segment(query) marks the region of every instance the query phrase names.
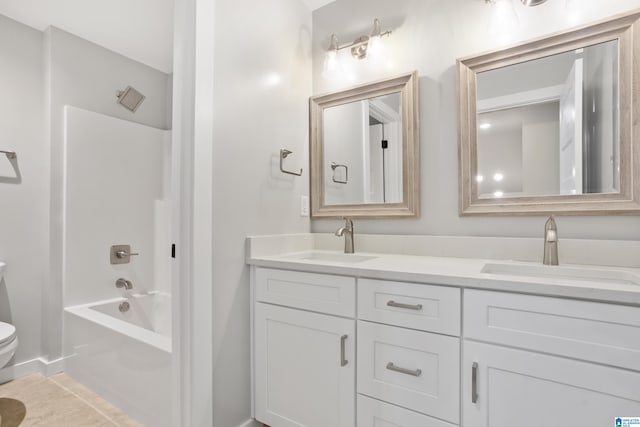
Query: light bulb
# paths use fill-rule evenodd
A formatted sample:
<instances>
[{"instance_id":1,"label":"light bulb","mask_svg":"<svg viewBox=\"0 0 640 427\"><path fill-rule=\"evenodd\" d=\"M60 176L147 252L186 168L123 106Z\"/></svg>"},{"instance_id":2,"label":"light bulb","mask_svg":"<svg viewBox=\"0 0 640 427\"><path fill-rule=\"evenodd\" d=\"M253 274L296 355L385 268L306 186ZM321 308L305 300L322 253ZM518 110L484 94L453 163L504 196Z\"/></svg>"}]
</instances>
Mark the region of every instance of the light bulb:
<instances>
[{"instance_id":1,"label":"light bulb","mask_svg":"<svg viewBox=\"0 0 640 427\"><path fill-rule=\"evenodd\" d=\"M326 54L324 63L324 67L322 75L328 79L332 79L336 78L340 71L340 67L338 55L338 40L336 35L332 33L331 38L331 43L329 49Z\"/></svg>"},{"instance_id":2,"label":"light bulb","mask_svg":"<svg viewBox=\"0 0 640 427\"><path fill-rule=\"evenodd\" d=\"M368 54L374 57L378 57L381 55L384 48L384 44L382 40L380 21L376 18L374 21L373 29L370 35L369 39Z\"/></svg>"},{"instance_id":3,"label":"light bulb","mask_svg":"<svg viewBox=\"0 0 640 427\"><path fill-rule=\"evenodd\" d=\"M379 57L382 55L384 48L384 43L382 40L381 36L378 35L370 38L368 49L368 55L372 56L373 57Z\"/></svg>"}]
</instances>

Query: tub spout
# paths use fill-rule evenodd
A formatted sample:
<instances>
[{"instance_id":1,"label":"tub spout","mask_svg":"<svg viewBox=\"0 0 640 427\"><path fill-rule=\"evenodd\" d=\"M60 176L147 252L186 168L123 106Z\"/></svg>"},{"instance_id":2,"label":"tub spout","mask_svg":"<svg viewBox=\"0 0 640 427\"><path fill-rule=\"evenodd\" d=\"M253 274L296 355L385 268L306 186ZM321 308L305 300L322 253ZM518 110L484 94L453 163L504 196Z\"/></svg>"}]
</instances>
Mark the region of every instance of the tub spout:
<instances>
[{"instance_id":1,"label":"tub spout","mask_svg":"<svg viewBox=\"0 0 640 427\"><path fill-rule=\"evenodd\" d=\"M116 288L122 288L126 290L131 290L133 287L132 282L123 278L118 278L115 284Z\"/></svg>"}]
</instances>

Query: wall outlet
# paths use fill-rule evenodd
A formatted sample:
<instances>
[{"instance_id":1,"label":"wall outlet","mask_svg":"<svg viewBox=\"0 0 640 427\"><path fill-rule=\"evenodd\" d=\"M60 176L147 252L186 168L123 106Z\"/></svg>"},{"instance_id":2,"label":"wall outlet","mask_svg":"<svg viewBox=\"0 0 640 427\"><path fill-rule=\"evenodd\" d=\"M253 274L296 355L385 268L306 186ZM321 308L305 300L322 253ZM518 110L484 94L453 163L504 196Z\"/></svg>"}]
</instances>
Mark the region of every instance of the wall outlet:
<instances>
[{"instance_id":1,"label":"wall outlet","mask_svg":"<svg viewBox=\"0 0 640 427\"><path fill-rule=\"evenodd\" d=\"M309 197L305 195L302 195L300 201L300 216L303 217L309 217Z\"/></svg>"}]
</instances>

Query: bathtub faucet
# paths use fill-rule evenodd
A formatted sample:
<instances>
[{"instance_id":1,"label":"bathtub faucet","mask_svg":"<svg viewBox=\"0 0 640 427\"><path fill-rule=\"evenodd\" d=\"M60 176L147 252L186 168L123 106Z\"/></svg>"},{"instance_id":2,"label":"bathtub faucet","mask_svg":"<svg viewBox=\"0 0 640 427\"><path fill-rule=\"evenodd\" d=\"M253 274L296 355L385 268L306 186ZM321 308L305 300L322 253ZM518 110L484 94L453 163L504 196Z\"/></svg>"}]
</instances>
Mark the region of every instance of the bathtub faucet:
<instances>
[{"instance_id":1,"label":"bathtub faucet","mask_svg":"<svg viewBox=\"0 0 640 427\"><path fill-rule=\"evenodd\" d=\"M126 290L130 290L134 287L133 286L132 282L123 278L118 278L115 284L116 288L122 288Z\"/></svg>"}]
</instances>

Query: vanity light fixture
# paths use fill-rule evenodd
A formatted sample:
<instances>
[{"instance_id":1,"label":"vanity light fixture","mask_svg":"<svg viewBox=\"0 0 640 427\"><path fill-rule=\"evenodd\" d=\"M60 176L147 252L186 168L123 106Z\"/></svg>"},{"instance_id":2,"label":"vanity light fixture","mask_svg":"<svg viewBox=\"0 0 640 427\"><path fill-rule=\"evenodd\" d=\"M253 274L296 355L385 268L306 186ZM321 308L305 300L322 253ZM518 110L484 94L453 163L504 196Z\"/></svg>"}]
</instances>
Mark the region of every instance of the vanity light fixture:
<instances>
[{"instance_id":1,"label":"vanity light fixture","mask_svg":"<svg viewBox=\"0 0 640 427\"><path fill-rule=\"evenodd\" d=\"M380 22L378 18L374 19L373 29L370 35L363 35L354 40L352 43L340 46L338 42L338 38L336 34L332 34L329 48L327 52L326 69L331 65L337 66L337 55L340 50L350 48L352 57L358 59L365 59L370 54L375 54L381 51L383 47L382 37L388 36L393 32L389 30L382 32L381 29Z\"/></svg>"},{"instance_id":2,"label":"vanity light fixture","mask_svg":"<svg viewBox=\"0 0 640 427\"><path fill-rule=\"evenodd\" d=\"M499 198L503 197L504 193L503 192L498 190L494 192L494 196L497 198Z\"/></svg>"},{"instance_id":3,"label":"vanity light fixture","mask_svg":"<svg viewBox=\"0 0 640 427\"><path fill-rule=\"evenodd\" d=\"M498 182L502 181L504 177L502 173L495 173L493 177L494 181Z\"/></svg>"},{"instance_id":4,"label":"vanity light fixture","mask_svg":"<svg viewBox=\"0 0 640 427\"><path fill-rule=\"evenodd\" d=\"M486 130L491 128L492 125L489 123L484 123L479 125L480 129Z\"/></svg>"},{"instance_id":5,"label":"vanity light fixture","mask_svg":"<svg viewBox=\"0 0 640 427\"><path fill-rule=\"evenodd\" d=\"M479 183L484 181L484 179L483 175L480 175L480 174L476 176L476 182L478 182Z\"/></svg>"}]
</instances>

